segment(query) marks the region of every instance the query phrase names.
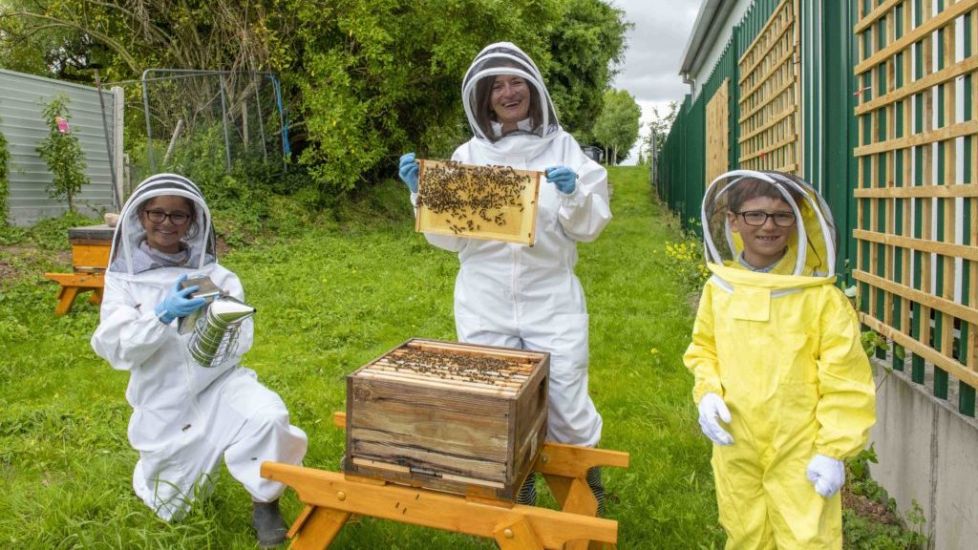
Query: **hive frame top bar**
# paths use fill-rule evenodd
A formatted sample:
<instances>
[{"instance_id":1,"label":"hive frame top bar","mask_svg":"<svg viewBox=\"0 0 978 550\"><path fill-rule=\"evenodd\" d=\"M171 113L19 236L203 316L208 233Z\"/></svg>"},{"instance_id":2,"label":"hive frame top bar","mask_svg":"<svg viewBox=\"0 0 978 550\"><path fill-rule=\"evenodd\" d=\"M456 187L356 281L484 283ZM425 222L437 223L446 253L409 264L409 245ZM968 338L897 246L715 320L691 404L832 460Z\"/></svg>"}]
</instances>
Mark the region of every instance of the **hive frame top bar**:
<instances>
[{"instance_id":1,"label":"hive frame top bar","mask_svg":"<svg viewBox=\"0 0 978 550\"><path fill-rule=\"evenodd\" d=\"M411 338L375 357L351 373L348 377L366 377L378 379L400 376L411 376L410 372L384 374L381 369L390 369L389 365L380 365L394 357L397 351L402 350L439 351L449 353L508 360L534 367L539 364L549 365L549 352L522 350L493 346L488 346L419 338ZM525 377L518 374L503 378L496 384L471 381L462 381L434 376L424 380L419 374L411 382L420 385L444 385L458 391L468 391L510 398L521 394L533 369L529 369Z\"/></svg>"}]
</instances>

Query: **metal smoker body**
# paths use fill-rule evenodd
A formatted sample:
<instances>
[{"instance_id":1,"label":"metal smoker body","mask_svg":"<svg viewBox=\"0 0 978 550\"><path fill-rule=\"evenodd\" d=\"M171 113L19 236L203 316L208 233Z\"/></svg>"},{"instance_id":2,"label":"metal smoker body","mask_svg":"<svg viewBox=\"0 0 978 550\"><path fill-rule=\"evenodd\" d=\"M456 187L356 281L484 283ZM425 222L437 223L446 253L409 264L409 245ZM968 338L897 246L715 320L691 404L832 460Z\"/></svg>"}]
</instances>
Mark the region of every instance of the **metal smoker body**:
<instances>
[{"instance_id":1,"label":"metal smoker body","mask_svg":"<svg viewBox=\"0 0 978 550\"><path fill-rule=\"evenodd\" d=\"M230 296L219 295L203 306L197 315L185 319L184 327L193 327L193 332L188 344L189 353L200 366L207 368L220 364L235 352L241 323L256 312L255 308Z\"/></svg>"}]
</instances>

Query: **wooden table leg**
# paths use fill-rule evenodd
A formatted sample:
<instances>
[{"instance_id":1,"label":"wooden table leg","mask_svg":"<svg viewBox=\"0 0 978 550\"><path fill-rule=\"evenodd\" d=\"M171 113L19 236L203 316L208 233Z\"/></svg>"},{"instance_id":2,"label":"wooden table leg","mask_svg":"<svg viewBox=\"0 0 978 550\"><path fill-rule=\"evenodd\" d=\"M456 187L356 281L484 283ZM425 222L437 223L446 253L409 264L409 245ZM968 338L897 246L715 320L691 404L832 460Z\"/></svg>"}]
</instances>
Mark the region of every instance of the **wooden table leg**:
<instances>
[{"instance_id":1,"label":"wooden table leg","mask_svg":"<svg viewBox=\"0 0 978 550\"><path fill-rule=\"evenodd\" d=\"M596 517L598 504L584 478L570 478L558 475L545 475L544 476L552 493L560 506L562 511ZM602 550L615 548L617 546L604 544L597 542L580 539L578 540L570 541L564 545L564 550Z\"/></svg>"},{"instance_id":2,"label":"wooden table leg","mask_svg":"<svg viewBox=\"0 0 978 550\"><path fill-rule=\"evenodd\" d=\"M590 516L596 516L598 504L585 479L581 478L570 478L557 475L543 474L552 493L563 511Z\"/></svg>"},{"instance_id":3,"label":"wooden table leg","mask_svg":"<svg viewBox=\"0 0 978 550\"><path fill-rule=\"evenodd\" d=\"M67 287L61 287L58 297L59 301L55 309L55 316L63 316L69 312L78 293L79 289L78 287L69 286Z\"/></svg>"},{"instance_id":4,"label":"wooden table leg","mask_svg":"<svg viewBox=\"0 0 978 550\"><path fill-rule=\"evenodd\" d=\"M103 297L104 288L94 288L89 300L91 304L97 305L101 304Z\"/></svg>"},{"instance_id":5,"label":"wooden table leg","mask_svg":"<svg viewBox=\"0 0 978 550\"><path fill-rule=\"evenodd\" d=\"M290 548L297 550L326 550L350 516L349 512L322 507L307 505L295 522L287 535L291 538Z\"/></svg>"},{"instance_id":6,"label":"wooden table leg","mask_svg":"<svg viewBox=\"0 0 978 550\"><path fill-rule=\"evenodd\" d=\"M544 550L544 547L534 532L532 526L525 517L520 517L498 526L493 535L501 550Z\"/></svg>"}]
</instances>

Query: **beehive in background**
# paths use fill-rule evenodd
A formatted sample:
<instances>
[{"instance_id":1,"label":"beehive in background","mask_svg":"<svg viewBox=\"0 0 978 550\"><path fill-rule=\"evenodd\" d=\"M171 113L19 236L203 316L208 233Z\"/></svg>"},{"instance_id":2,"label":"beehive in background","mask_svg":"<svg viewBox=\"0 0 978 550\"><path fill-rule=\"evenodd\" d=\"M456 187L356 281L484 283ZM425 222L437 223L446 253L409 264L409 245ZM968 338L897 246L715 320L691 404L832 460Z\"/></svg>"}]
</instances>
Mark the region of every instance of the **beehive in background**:
<instances>
[{"instance_id":1,"label":"beehive in background","mask_svg":"<svg viewBox=\"0 0 978 550\"><path fill-rule=\"evenodd\" d=\"M420 232L520 243L532 246L535 240L535 228L538 194L542 172L518 170L509 167L468 165L450 161L445 162L420 159L418 206L416 230Z\"/></svg>"},{"instance_id":2,"label":"beehive in background","mask_svg":"<svg viewBox=\"0 0 978 550\"><path fill-rule=\"evenodd\" d=\"M103 273L108 267L114 228L104 225L95 225L69 228L68 235L72 250L72 268L77 272Z\"/></svg>"},{"instance_id":3,"label":"beehive in background","mask_svg":"<svg viewBox=\"0 0 978 550\"><path fill-rule=\"evenodd\" d=\"M547 427L547 386L550 360L547 353L417 339L412 339L365 365L347 377L347 439L345 472L353 474L458 494L513 500L543 444Z\"/></svg>"}]
</instances>

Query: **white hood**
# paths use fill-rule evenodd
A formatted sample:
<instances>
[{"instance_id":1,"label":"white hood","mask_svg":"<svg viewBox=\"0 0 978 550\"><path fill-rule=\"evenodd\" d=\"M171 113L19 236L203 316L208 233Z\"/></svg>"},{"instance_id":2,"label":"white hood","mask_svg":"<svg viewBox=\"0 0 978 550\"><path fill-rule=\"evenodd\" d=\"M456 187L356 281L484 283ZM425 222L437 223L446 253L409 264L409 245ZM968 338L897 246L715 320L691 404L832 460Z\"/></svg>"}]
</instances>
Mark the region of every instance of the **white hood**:
<instances>
[{"instance_id":1,"label":"white hood","mask_svg":"<svg viewBox=\"0 0 978 550\"><path fill-rule=\"evenodd\" d=\"M486 144L493 144L503 141L492 134L492 115L487 109L479 107L479 96L488 93L496 76L503 75L515 75L524 78L531 87L531 98L530 121L522 123L522 129L514 135L534 135L548 142L558 133L560 128L554 106L545 85L541 74L534 62L519 48L510 42L501 42L489 45L478 54L467 71L462 84L462 98L467 118L474 136L480 141Z\"/></svg>"},{"instance_id":2,"label":"white hood","mask_svg":"<svg viewBox=\"0 0 978 550\"><path fill-rule=\"evenodd\" d=\"M188 179L176 174L165 173L152 176L141 182L123 207L115 232L110 256L109 271L118 274L133 275L138 272L136 257L139 253L139 245L147 237L139 216L141 206L147 201L155 197L167 195L183 197L194 202L196 215L184 240L184 244L188 247L190 259L186 267L193 269L200 269L205 265L216 261L216 240L212 225L210 212L198 187Z\"/></svg>"}]
</instances>

